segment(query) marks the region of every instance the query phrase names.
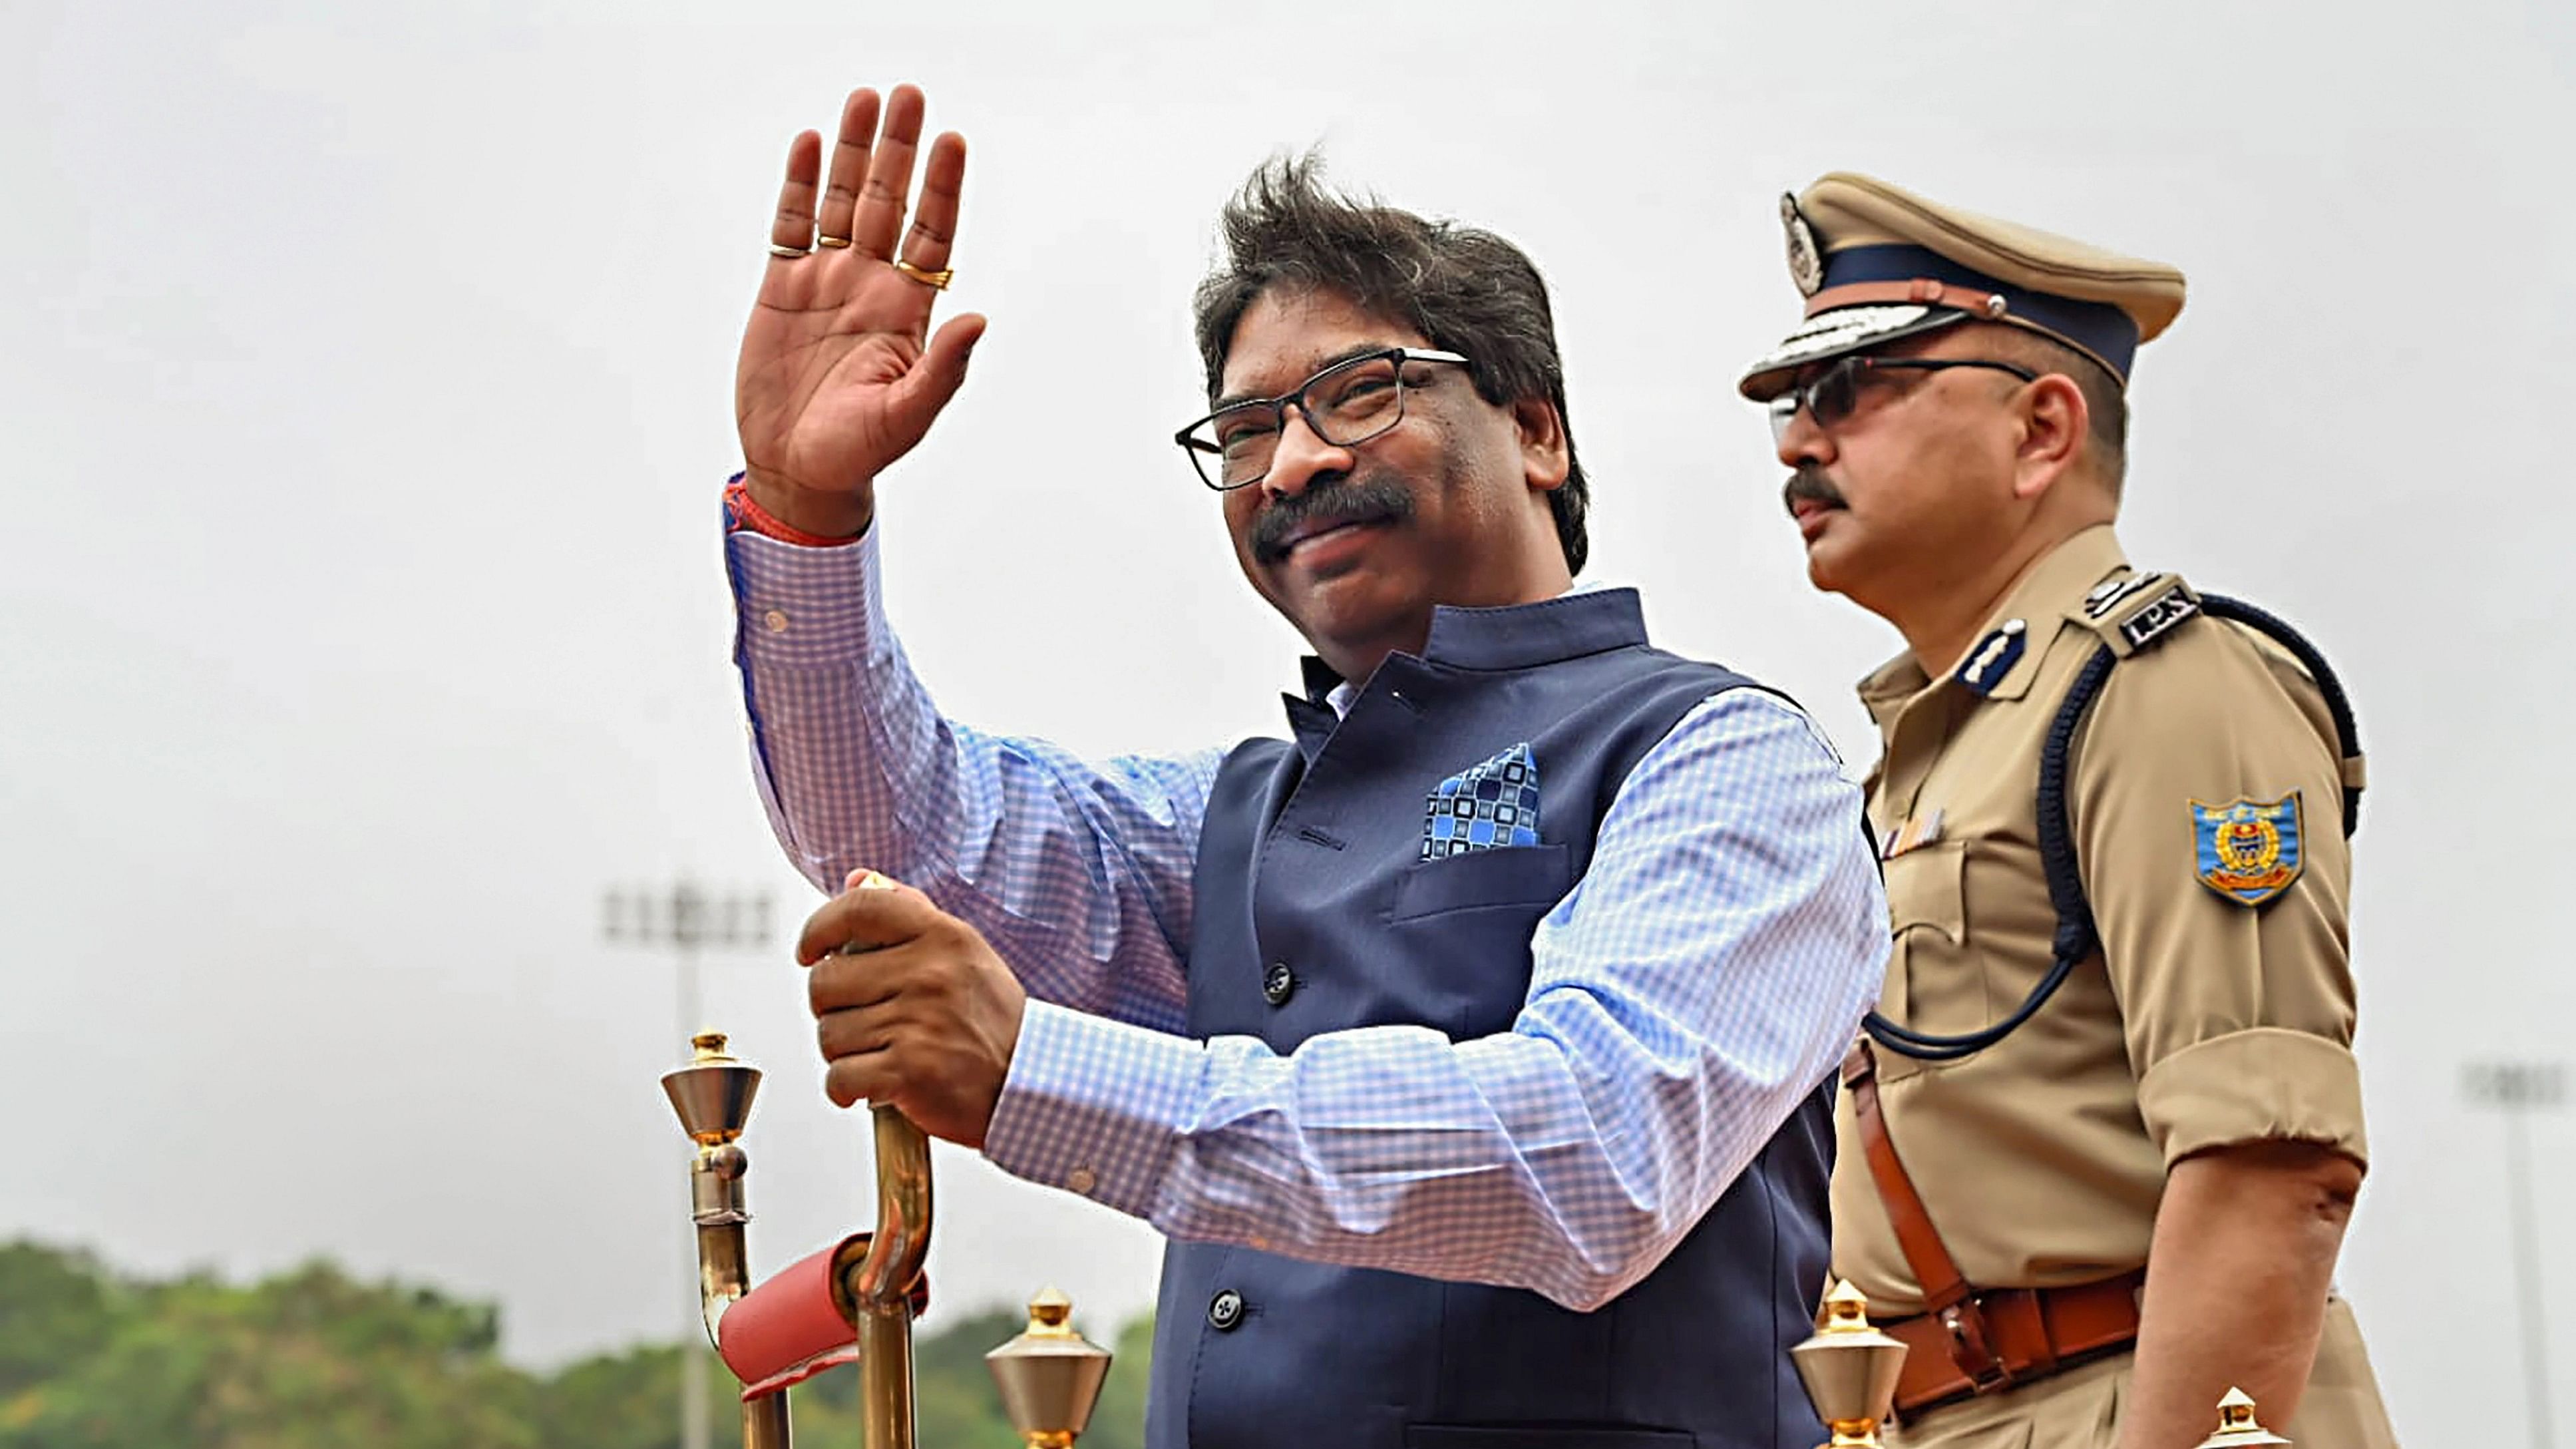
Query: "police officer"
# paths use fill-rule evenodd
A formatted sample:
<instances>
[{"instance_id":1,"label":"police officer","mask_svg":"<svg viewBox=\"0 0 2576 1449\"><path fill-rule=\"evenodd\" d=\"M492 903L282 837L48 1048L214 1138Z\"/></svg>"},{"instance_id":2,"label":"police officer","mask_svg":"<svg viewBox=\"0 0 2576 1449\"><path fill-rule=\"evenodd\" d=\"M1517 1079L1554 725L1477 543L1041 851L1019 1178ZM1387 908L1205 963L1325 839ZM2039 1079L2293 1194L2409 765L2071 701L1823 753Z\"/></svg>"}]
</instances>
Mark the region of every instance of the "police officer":
<instances>
[{"instance_id":1,"label":"police officer","mask_svg":"<svg viewBox=\"0 0 2576 1449\"><path fill-rule=\"evenodd\" d=\"M1867 176L1835 172L1782 205L1806 322L1742 378L1744 395L1768 404L1811 579L1895 624L1908 648L1860 686L1884 743L1870 786L1895 936L1879 1010L1845 1068L1833 1196L1835 1266L1911 1348L1899 1394L1900 1444L2179 1447L2198 1442L2223 1391L2241 1384L2299 1444L2358 1449L2394 1443L2353 1316L2331 1286L2340 1241L2367 1163L2346 942L2349 833L2362 779L2349 713L2323 659L2270 617L2128 563L2113 528L2123 487L2126 383L2136 348L2171 324L2185 297L2179 271L1932 202Z\"/></svg>"}]
</instances>

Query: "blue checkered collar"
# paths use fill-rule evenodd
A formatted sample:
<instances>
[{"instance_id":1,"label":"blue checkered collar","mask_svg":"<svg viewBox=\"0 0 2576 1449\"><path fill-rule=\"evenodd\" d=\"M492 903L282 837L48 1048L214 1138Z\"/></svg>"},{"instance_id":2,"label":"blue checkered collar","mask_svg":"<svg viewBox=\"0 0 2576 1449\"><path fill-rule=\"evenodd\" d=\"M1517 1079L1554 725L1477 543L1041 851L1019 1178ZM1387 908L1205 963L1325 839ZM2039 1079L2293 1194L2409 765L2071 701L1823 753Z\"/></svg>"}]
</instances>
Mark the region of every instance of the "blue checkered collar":
<instances>
[{"instance_id":1,"label":"blue checkered collar","mask_svg":"<svg viewBox=\"0 0 2576 1449\"><path fill-rule=\"evenodd\" d=\"M1491 608L1436 607L1422 660L1472 670L1506 670L1533 667L1648 642L1637 589L1582 581L1555 598L1538 603ZM1342 679L1316 657L1301 659L1307 701L1329 707L1336 717L1346 714L1363 685Z\"/></svg>"}]
</instances>

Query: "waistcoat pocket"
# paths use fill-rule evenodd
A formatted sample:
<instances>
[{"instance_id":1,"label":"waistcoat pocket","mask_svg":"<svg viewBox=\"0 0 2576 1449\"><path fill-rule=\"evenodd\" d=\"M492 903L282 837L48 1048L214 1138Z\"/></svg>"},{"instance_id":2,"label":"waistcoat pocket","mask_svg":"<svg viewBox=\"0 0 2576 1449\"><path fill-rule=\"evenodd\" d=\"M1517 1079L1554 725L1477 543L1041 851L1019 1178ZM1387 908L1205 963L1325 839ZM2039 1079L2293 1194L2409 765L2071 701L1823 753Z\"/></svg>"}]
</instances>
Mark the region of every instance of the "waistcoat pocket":
<instances>
[{"instance_id":1,"label":"waistcoat pocket","mask_svg":"<svg viewBox=\"0 0 2576 1449\"><path fill-rule=\"evenodd\" d=\"M1399 921L1454 911L1506 906L1553 906L1572 886L1569 848L1563 843L1485 849L1414 863L1398 878L1390 918Z\"/></svg>"}]
</instances>

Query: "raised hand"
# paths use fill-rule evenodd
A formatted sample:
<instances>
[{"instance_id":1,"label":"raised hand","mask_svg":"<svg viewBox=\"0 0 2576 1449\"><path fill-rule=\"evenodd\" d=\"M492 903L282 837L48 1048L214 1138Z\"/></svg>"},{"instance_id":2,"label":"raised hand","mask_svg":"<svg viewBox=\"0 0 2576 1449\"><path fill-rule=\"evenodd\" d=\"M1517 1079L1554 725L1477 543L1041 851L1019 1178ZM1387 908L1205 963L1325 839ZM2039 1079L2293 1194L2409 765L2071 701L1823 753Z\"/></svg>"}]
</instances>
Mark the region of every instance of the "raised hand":
<instances>
[{"instance_id":1,"label":"raised hand","mask_svg":"<svg viewBox=\"0 0 2576 1449\"><path fill-rule=\"evenodd\" d=\"M823 189L820 136L809 130L793 139L771 234L771 255L744 338L737 371L736 410L750 493L761 507L793 528L828 537L854 537L872 520L875 476L914 447L959 387L985 318L962 313L930 335L932 307L946 280L965 163L963 138L944 132L930 146L916 215L903 230L925 103L919 89L899 85L881 106L876 91L861 88L847 98Z\"/></svg>"}]
</instances>

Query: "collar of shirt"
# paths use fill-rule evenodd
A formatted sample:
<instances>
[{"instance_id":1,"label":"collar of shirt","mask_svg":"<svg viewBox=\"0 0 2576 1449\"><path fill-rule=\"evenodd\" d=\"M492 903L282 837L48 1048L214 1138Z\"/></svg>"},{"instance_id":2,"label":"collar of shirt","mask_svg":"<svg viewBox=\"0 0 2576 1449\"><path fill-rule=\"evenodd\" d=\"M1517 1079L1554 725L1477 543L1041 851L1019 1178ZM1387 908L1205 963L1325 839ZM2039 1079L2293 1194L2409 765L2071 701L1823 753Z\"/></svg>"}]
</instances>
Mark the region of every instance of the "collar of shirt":
<instances>
[{"instance_id":1,"label":"collar of shirt","mask_svg":"<svg viewBox=\"0 0 2576 1449\"><path fill-rule=\"evenodd\" d=\"M2026 636L2025 646L1984 697L2018 699L2028 688L2051 644L2097 583L2129 567L2111 524L2081 530L2060 543L2031 566L1972 637L1971 654L2015 623ZM1955 682L1961 661L1953 661L1936 682L1909 651L1895 657L1858 683L1858 696L1882 728L1907 702L1935 685Z\"/></svg>"},{"instance_id":2,"label":"collar of shirt","mask_svg":"<svg viewBox=\"0 0 2576 1449\"><path fill-rule=\"evenodd\" d=\"M1356 683L1345 680L1333 685L1322 700L1338 718L1345 716L1365 684L1364 680ZM1594 579L1576 582L1556 597L1561 598L1621 586Z\"/></svg>"}]
</instances>

